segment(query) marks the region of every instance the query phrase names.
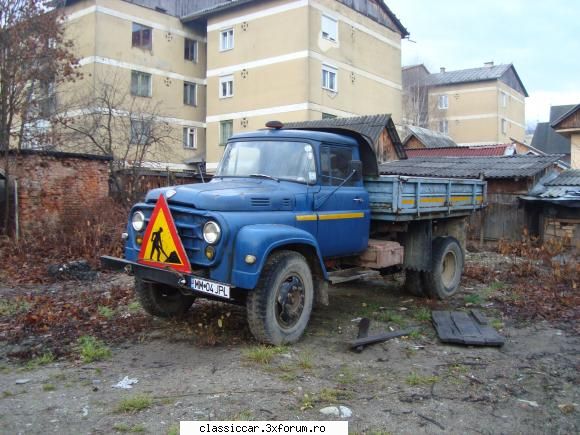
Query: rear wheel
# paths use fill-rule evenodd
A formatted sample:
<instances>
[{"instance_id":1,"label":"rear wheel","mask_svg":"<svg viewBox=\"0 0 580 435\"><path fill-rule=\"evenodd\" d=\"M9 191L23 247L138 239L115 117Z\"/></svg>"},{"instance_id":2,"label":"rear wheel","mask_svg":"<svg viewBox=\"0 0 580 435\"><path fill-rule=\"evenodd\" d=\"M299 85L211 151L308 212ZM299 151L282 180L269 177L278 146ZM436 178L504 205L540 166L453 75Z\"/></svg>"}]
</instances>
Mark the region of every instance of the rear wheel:
<instances>
[{"instance_id":1,"label":"rear wheel","mask_svg":"<svg viewBox=\"0 0 580 435\"><path fill-rule=\"evenodd\" d=\"M179 317L184 315L189 309L195 300L195 296L189 296L183 295L178 289L142 280L136 276L135 281L135 290L139 301L144 310L153 316L166 318Z\"/></svg>"},{"instance_id":2,"label":"rear wheel","mask_svg":"<svg viewBox=\"0 0 580 435\"><path fill-rule=\"evenodd\" d=\"M406 292L416 297L425 297L426 295L424 289L423 281L422 276L422 272L410 270L407 270L405 274L405 281L404 288Z\"/></svg>"},{"instance_id":3,"label":"rear wheel","mask_svg":"<svg viewBox=\"0 0 580 435\"><path fill-rule=\"evenodd\" d=\"M263 270L257 287L247 297L247 314L249 327L255 338L264 343L278 345L296 342L301 338L310 318L314 296L314 289L311 271L305 258L301 254L291 251L277 251L269 257Z\"/></svg>"},{"instance_id":4,"label":"rear wheel","mask_svg":"<svg viewBox=\"0 0 580 435\"><path fill-rule=\"evenodd\" d=\"M423 281L426 291L430 297L441 299L445 299L454 295L458 290L463 270L464 262L464 254L458 241L452 237L443 237L433 240L432 263L432 271L423 273Z\"/></svg>"}]
</instances>

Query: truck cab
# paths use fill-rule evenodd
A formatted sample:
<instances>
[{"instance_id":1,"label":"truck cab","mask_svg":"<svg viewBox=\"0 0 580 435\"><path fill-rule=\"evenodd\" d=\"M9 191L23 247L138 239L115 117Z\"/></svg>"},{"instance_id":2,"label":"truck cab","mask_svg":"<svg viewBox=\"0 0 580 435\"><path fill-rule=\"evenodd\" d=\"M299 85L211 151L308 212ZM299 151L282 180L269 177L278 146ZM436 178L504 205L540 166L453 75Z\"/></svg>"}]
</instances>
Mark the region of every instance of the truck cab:
<instances>
[{"instance_id":1,"label":"truck cab","mask_svg":"<svg viewBox=\"0 0 580 435\"><path fill-rule=\"evenodd\" d=\"M230 138L216 173L211 182L155 189L147 193L145 200L133 206L127 228L124 258L102 257L107 266L122 267L135 275L136 293L143 307L152 315L166 317L179 316L189 309L198 296L246 305L250 330L259 341L273 344L292 343L300 338L306 328L314 302L327 302L326 287L331 278L326 265L346 263L357 265L368 251L371 228L371 201L363 176L378 176L377 164L371 146L364 137L345 132L286 130L277 122L267 129L236 135ZM372 264L379 269L402 262L402 254L394 261Z\"/></svg>"}]
</instances>

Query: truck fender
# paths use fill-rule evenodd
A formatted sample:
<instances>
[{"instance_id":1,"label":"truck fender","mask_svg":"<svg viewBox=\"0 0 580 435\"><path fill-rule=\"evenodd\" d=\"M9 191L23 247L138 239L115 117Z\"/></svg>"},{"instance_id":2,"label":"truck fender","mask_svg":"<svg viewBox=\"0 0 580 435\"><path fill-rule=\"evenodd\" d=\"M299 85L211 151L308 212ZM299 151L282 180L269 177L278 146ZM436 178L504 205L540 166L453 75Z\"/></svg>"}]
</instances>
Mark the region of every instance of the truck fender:
<instances>
[{"instance_id":1,"label":"truck fender","mask_svg":"<svg viewBox=\"0 0 580 435\"><path fill-rule=\"evenodd\" d=\"M303 230L288 225L274 224L257 224L243 227L238 233L234 242L233 267L231 280L233 285L247 289L254 289L258 282L262 270L269 256L274 250L286 247L304 254L314 250L317 258L313 259L311 255L305 255L311 266L314 278L321 282L327 279L327 274L317 242L313 235ZM256 256L255 262L249 265L246 260L247 255ZM324 286L315 282L315 287ZM320 270L316 271L315 266L319 266Z\"/></svg>"}]
</instances>

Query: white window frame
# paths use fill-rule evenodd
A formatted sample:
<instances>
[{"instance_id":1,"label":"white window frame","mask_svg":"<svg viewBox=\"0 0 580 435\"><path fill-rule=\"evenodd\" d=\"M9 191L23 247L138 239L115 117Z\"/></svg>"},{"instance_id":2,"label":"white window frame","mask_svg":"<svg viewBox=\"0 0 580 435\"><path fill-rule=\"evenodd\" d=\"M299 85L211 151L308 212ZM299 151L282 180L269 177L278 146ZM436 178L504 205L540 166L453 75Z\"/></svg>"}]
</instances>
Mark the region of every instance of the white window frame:
<instances>
[{"instance_id":1,"label":"white window frame","mask_svg":"<svg viewBox=\"0 0 580 435\"><path fill-rule=\"evenodd\" d=\"M338 21L336 18L322 14L321 17L321 34L322 38L330 41L338 44L339 30L338 25Z\"/></svg>"},{"instance_id":2,"label":"white window frame","mask_svg":"<svg viewBox=\"0 0 580 435\"><path fill-rule=\"evenodd\" d=\"M193 127L183 127L183 145L184 149L188 149L197 150L197 128Z\"/></svg>"},{"instance_id":3,"label":"white window frame","mask_svg":"<svg viewBox=\"0 0 580 435\"><path fill-rule=\"evenodd\" d=\"M501 91L500 96L501 101L501 105L504 109L505 108L508 106L508 95L506 92L502 91Z\"/></svg>"},{"instance_id":4,"label":"white window frame","mask_svg":"<svg viewBox=\"0 0 580 435\"><path fill-rule=\"evenodd\" d=\"M145 97L150 98L152 97L152 85L153 79L152 74L141 71L135 70L131 70L131 74L130 93L133 96ZM140 94L139 91L141 89L139 77L148 77L149 81L148 94L144 95ZM133 84L133 77L135 74L137 77L137 85L134 89ZM135 92L132 91L135 89Z\"/></svg>"},{"instance_id":5,"label":"white window frame","mask_svg":"<svg viewBox=\"0 0 580 435\"><path fill-rule=\"evenodd\" d=\"M184 94L183 99L183 104L192 107L197 107L198 103L197 96L197 89L198 87L196 83L184 81L184 85L183 90ZM186 100L186 86L193 87L194 90L193 95L193 104L189 104Z\"/></svg>"},{"instance_id":6,"label":"white window frame","mask_svg":"<svg viewBox=\"0 0 580 435\"><path fill-rule=\"evenodd\" d=\"M227 139L233 135L233 120L221 120L219 126L219 146L225 146L227 142ZM224 133L223 129L225 124L229 125L231 128L231 134L228 138L224 138ZM223 141L221 140L224 139Z\"/></svg>"},{"instance_id":7,"label":"white window frame","mask_svg":"<svg viewBox=\"0 0 580 435\"><path fill-rule=\"evenodd\" d=\"M189 61L187 62L197 63L198 61L199 44L197 40L189 38L184 38L184 60ZM187 46L189 41L194 48L193 49L194 54L193 58L190 59L186 57L185 53L185 49ZM188 52L190 51L189 49Z\"/></svg>"},{"instance_id":8,"label":"white window frame","mask_svg":"<svg viewBox=\"0 0 580 435\"><path fill-rule=\"evenodd\" d=\"M501 120L501 133L503 134L507 134L508 123L507 119L503 118Z\"/></svg>"},{"instance_id":9,"label":"white window frame","mask_svg":"<svg viewBox=\"0 0 580 435\"><path fill-rule=\"evenodd\" d=\"M233 27L224 29L219 32L219 47L221 52L231 50L234 48L234 28Z\"/></svg>"},{"instance_id":10,"label":"white window frame","mask_svg":"<svg viewBox=\"0 0 580 435\"><path fill-rule=\"evenodd\" d=\"M449 133L449 127L448 120L439 120L439 131L440 133L448 135Z\"/></svg>"},{"instance_id":11,"label":"white window frame","mask_svg":"<svg viewBox=\"0 0 580 435\"><path fill-rule=\"evenodd\" d=\"M130 145L148 145L150 141L151 137L152 122L150 120L136 119L130 119ZM139 126L139 128L136 127Z\"/></svg>"},{"instance_id":12,"label":"white window frame","mask_svg":"<svg viewBox=\"0 0 580 435\"><path fill-rule=\"evenodd\" d=\"M228 75L226 76L221 76L219 79L219 87L218 91L220 99L231 98L234 94L234 75ZM227 83L232 83L228 87ZM226 84L225 91L224 90L224 84Z\"/></svg>"},{"instance_id":13,"label":"white window frame","mask_svg":"<svg viewBox=\"0 0 580 435\"><path fill-rule=\"evenodd\" d=\"M438 109L448 109L449 105L448 99L448 95L439 95L438 98Z\"/></svg>"},{"instance_id":14,"label":"white window frame","mask_svg":"<svg viewBox=\"0 0 580 435\"><path fill-rule=\"evenodd\" d=\"M323 63L321 73L321 82L322 88L334 92L338 92L338 69L330 65L324 64ZM330 81L331 74L334 74L334 87L331 86L331 79Z\"/></svg>"}]
</instances>

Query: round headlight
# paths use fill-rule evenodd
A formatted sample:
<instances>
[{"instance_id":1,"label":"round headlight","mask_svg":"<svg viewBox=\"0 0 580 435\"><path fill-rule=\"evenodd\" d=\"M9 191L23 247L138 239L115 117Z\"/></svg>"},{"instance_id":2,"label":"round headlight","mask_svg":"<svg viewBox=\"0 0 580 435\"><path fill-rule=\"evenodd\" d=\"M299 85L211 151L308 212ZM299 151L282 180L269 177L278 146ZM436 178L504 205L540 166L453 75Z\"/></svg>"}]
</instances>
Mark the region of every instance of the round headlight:
<instances>
[{"instance_id":1,"label":"round headlight","mask_svg":"<svg viewBox=\"0 0 580 435\"><path fill-rule=\"evenodd\" d=\"M203 235L204 239L207 243L212 244L217 243L221 235L221 230L219 226L216 222L212 221L208 221L203 228Z\"/></svg>"},{"instance_id":2,"label":"round headlight","mask_svg":"<svg viewBox=\"0 0 580 435\"><path fill-rule=\"evenodd\" d=\"M140 211L136 211L133 215L131 221L132 226L134 230L138 232L142 231L145 227L145 218L144 214Z\"/></svg>"}]
</instances>

